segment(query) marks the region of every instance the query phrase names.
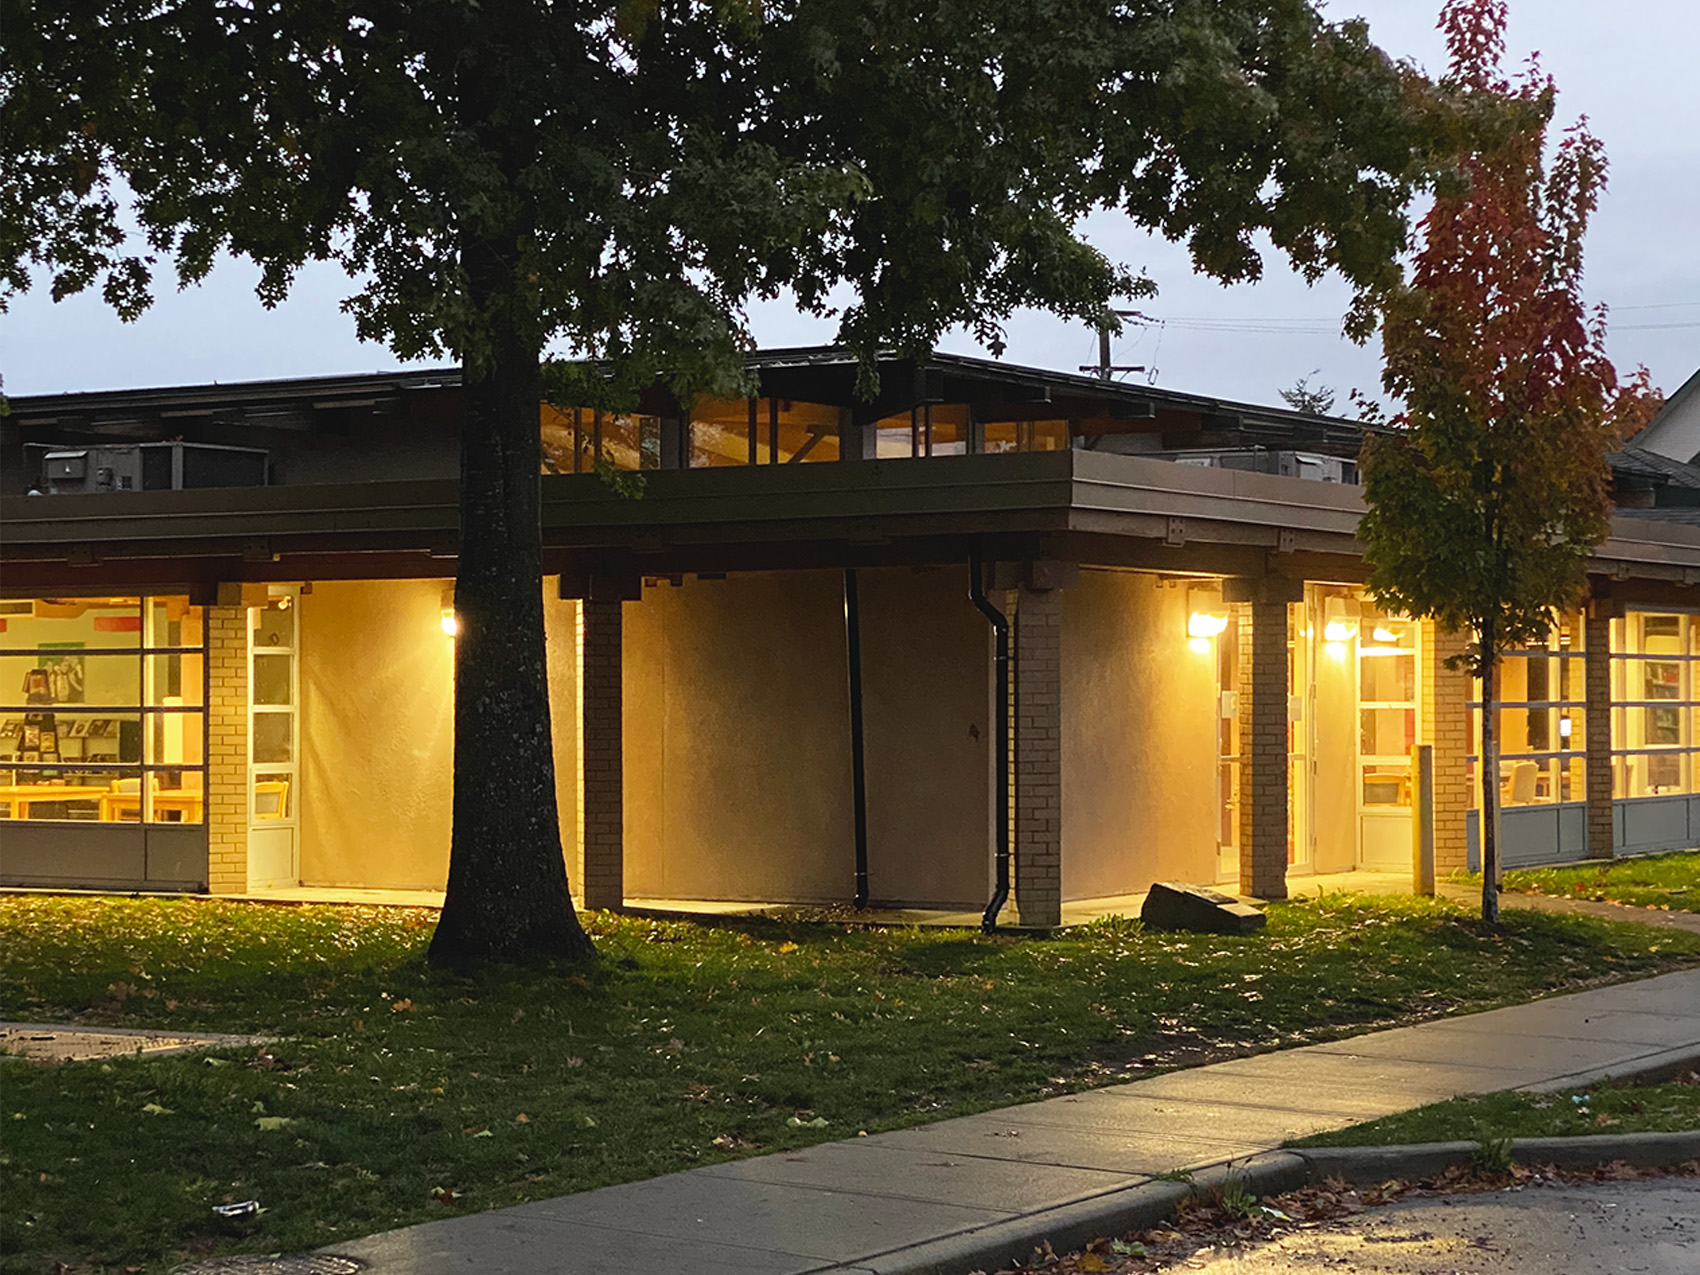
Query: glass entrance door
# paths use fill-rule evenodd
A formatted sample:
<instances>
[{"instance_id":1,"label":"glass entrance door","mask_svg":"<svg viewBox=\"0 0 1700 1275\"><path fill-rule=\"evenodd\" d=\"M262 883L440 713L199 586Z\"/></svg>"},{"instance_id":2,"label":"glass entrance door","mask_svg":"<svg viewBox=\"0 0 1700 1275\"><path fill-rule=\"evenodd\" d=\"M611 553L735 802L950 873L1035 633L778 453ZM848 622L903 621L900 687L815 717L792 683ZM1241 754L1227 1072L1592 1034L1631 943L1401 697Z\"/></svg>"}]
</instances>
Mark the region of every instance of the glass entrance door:
<instances>
[{"instance_id":1,"label":"glass entrance door","mask_svg":"<svg viewBox=\"0 0 1700 1275\"><path fill-rule=\"evenodd\" d=\"M1239 617L1227 616L1223 630L1215 640L1217 741L1217 798L1218 852L1217 877L1219 882L1238 881L1240 873L1240 833L1241 725L1238 700L1239 672Z\"/></svg>"},{"instance_id":2,"label":"glass entrance door","mask_svg":"<svg viewBox=\"0 0 1700 1275\"><path fill-rule=\"evenodd\" d=\"M1359 867L1372 871L1409 871L1411 863L1412 810L1410 752L1417 739L1419 625L1413 620L1386 616L1365 600L1356 635L1359 733L1358 759Z\"/></svg>"},{"instance_id":3,"label":"glass entrance door","mask_svg":"<svg viewBox=\"0 0 1700 1275\"><path fill-rule=\"evenodd\" d=\"M299 759L298 610L299 589L293 586L269 586L265 604L249 608L250 660L248 885L250 890L299 885L298 845Z\"/></svg>"},{"instance_id":4,"label":"glass entrance door","mask_svg":"<svg viewBox=\"0 0 1700 1275\"><path fill-rule=\"evenodd\" d=\"M1288 607L1288 756L1289 818L1288 869L1307 871L1312 870L1313 852L1312 846L1314 773L1314 659L1315 643L1308 617L1308 606L1302 604Z\"/></svg>"}]
</instances>

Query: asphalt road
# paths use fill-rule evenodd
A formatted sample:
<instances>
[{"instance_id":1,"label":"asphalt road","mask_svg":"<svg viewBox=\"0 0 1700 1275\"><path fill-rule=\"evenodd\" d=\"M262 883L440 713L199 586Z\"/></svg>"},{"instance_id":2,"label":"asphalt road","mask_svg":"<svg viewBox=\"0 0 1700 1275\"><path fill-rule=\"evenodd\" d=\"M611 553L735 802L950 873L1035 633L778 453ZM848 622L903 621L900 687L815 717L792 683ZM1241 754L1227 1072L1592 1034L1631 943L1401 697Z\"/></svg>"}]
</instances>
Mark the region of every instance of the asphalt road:
<instances>
[{"instance_id":1,"label":"asphalt road","mask_svg":"<svg viewBox=\"0 0 1700 1275\"><path fill-rule=\"evenodd\" d=\"M1642 1181L1579 1186L1544 1186L1484 1195L1457 1195L1419 1199L1375 1209L1278 1239L1248 1252L1199 1254L1189 1268L1217 1275L1259 1275L1313 1271L1341 1275L1700 1275L1700 1178L1665 1178Z\"/></svg>"}]
</instances>

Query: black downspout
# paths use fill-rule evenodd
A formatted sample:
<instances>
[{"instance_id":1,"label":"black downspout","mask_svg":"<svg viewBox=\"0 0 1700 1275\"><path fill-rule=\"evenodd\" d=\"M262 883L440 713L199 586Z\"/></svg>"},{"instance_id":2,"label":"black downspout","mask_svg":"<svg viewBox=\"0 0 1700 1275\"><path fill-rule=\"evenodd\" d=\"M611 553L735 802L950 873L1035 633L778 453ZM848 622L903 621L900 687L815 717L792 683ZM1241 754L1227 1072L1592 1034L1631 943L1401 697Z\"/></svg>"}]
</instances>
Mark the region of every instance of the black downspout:
<instances>
[{"instance_id":1,"label":"black downspout","mask_svg":"<svg viewBox=\"0 0 1700 1275\"><path fill-rule=\"evenodd\" d=\"M866 782L864 752L863 698L859 605L857 574L855 568L845 568L843 590L848 674L854 819L855 879L854 907L859 911L867 906L869 894Z\"/></svg>"},{"instance_id":2,"label":"black downspout","mask_svg":"<svg viewBox=\"0 0 1700 1275\"><path fill-rule=\"evenodd\" d=\"M990 624L994 633L996 776L995 888L982 916L982 931L995 932L999 913L1008 899L1010 888L1010 825L1011 821L1009 713L1010 657L1010 625L1006 615L988 601L985 592L980 548L976 545L969 551L970 599Z\"/></svg>"}]
</instances>

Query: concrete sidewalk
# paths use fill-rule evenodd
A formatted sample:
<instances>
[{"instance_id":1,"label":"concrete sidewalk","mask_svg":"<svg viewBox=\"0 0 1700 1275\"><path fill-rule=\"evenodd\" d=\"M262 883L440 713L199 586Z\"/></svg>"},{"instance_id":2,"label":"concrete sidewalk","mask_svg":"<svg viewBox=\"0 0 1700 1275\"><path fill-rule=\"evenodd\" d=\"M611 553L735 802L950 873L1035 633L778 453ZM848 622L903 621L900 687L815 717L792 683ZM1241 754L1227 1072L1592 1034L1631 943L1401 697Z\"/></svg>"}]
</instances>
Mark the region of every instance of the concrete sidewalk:
<instances>
[{"instance_id":1,"label":"concrete sidewalk","mask_svg":"<svg viewBox=\"0 0 1700 1275\"><path fill-rule=\"evenodd\" d=\"M379 1275L598 1273L686 1268L696 1275L791 1275L804 1272L965 1272L990 1255L1024 1256L1041 1239L1103 1216L1176 1170L1206 1170L1268 1151L1290 1138L1352 1124L1463 1093L1582 1086L1606 1076L1668 1076L1700 1063L1700 971L1690 971L1325 1044L1278 1052L939 1123L735 1162L376 1235L327 1250L362 1258Z\"/></svg>"}]
</instances>

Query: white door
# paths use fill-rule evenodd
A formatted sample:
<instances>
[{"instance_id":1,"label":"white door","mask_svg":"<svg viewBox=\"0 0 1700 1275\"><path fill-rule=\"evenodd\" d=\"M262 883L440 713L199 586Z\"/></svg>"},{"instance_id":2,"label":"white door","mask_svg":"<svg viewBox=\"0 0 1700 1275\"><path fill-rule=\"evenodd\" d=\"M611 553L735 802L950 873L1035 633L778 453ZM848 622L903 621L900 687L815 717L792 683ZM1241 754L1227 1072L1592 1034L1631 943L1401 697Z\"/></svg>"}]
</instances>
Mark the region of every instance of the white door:
<instances>
[{"instance_id":1,"label":"white door","mask_svg":"<svg viewBox=\"0 0 1700 1275\"><path fill-rule=\"evenodd\" d=\"M1382 615L1365 602L1357 636L1359 741L1358 755L1359 867L1368 871L1409 872L1412 860L1410 752L1417 739L1419 625L1415 621Z\"/></svg>"},{"instance_id":2,"label":"white door","mask_svg":"<svg viewBox=\"0 0 1700 1275\"><path fill-rule=\"evenodd\" d=\"M250 890L296 886L300 880L298 849L299 768L298 587L272 585L264 605L249 607L249 782L248 885Z\"/></svg>"}]
</instances>

